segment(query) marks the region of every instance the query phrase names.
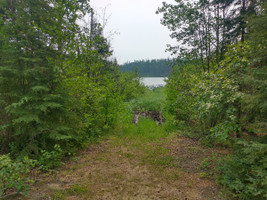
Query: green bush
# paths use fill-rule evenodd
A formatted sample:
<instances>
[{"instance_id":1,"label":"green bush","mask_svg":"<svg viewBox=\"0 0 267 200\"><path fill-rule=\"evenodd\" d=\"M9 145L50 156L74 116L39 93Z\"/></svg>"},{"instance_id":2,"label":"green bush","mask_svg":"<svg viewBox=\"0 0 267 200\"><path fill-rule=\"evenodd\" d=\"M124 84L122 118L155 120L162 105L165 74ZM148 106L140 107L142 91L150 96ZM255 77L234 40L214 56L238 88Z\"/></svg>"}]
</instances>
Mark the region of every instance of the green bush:
<instances>
[{"instance_id":1,"label":"green bush","mask_svg":"<svg viewBox=\"0 0 267 200\"><path fill-rule=\"evenodd\" d=\"M265 143L253 141L249 142L241 140L237 142L234 154L228 157L221 160L219 166L219 174L217 179L218 183L224 186L226 192L230 193L230 196L245 200L251 200L253 199L262 200L267 198L267 144Z\"/></svg>"},{"instance_id":2,"label":"green bush","mask_svg":"<svg viewBox=\"0 0 267 200\"><path fill-rule=\"evenodd\" d=\"M29 183L31 183L31 181L28 177L31 168L35 166L35 161L28 158L29 157L23 157L25 158L21 161L14 161L8 156L10 155L4 155L0 156L0 197L5 194L8 190L15 189L19 193L21 192L26 193L28 188L29 188Z\"/></svg>"},{"instance_id":3,"label":"green bush","mask_svg":"<svg viewBox=\"0 0 267 200\"><path fill-rule=\"evenodd\" d=\"M49 152L45 150L41 150L41 156L39 160L38 161L39 169L46 171L50 171L54 168L61 166L64 163L60 160L62 160L64 154L63 154L62 150L59 145L55 145L53 150Z\"/></svg>"}]
</instances>

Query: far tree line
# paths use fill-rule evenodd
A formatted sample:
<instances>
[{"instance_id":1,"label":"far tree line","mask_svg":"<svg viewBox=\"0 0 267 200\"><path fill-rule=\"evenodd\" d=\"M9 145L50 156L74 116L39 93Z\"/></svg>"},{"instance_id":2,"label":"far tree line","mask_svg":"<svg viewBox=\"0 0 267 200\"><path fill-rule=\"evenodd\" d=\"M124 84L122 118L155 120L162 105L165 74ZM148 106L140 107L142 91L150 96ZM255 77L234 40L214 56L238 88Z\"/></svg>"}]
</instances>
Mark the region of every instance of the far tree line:
<instances>
[{"instance_id":1,"label":"far tree line","mask_svg":"<svg viewBox=\"0 0 267 200\"><path fill-rule=\"evenodd\" d=\"M120 70L123 72L136 72L142 77L165 77L169 76L171 70L171 66L174 62L174 59L154 59L150 60L137 60L132 62L128 62L123 64L120 66Z\"/></svg>"}]
</instances>

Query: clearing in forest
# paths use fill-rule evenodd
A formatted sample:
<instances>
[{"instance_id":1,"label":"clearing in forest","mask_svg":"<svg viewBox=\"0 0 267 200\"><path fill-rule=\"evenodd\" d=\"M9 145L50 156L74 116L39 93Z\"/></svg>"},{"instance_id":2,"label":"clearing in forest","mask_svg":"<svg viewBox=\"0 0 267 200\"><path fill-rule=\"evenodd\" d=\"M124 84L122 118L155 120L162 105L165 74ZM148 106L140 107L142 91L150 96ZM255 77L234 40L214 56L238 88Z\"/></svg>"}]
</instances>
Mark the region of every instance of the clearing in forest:
<instances>
[{"instance_id":1,"label":"clearing in forest","mask_svg":"<svg viewBox=\"0 0 267 200\"><path fill-rule=\"evenodd\" d=\"M27 199L41 200L48 199L63 199L70 200L74 199L111 200L141 200L157 199L176 200L183 199L194 200L201 199L205 200L220 199L219 194L219 189L216 185L213 175L214 164L219 155L224 154L223 150L205 147L200 145L196 140L174 134L166 134L153 120L142 118L139 123L135 134L128 133L124 136L119 133L117 136L110 136L98 144L95 144L80 152L73 158L62 166L57 173L39 176L30 193ZM147 128L147 135L139 130L145 127ZM119 126L116 130L120 130Z\"/></svg>"},{"instance_id":2,"label":"clearing in forest","mask_svg":"<svg viewBox=\"0 0 267 200\"><path fill-rule=\"evenodd\" d=\"M81 199L104 200L170 200L211 200L221 199L219 193L221 192L215 182L214 175L215 164L217 160L221 155L225 154L225 150L207 147L199 144L197 140L186 137L176 131L166 130L171 127L167 120L162 126L158 126L152 119L140 116L137 125L132 123L132 115L126 113L123 118L114 128L112 132L98 143L89 145L86 149L80 151L55 172L44 174L38 174L32 175L36 181L33 185L27 198L19 197L16 199L49 200L47 199L62 200L77 200ZM156 110L162 111L161 104L164 100L163 88L152 92L148 92L142 97L134 100L130 106L133 109L129 111L133 114L133 110Z\"/></svg>"}]
</instances>

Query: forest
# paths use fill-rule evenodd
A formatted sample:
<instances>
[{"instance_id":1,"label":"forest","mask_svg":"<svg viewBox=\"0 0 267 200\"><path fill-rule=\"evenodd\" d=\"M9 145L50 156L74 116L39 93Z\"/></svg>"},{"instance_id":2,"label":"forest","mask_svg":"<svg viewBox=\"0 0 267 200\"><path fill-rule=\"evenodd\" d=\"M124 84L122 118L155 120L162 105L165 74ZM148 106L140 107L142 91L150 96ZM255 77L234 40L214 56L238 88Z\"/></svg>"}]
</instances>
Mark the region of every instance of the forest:
<instances>
[{"instance_id":1,"label":"forest","mask_svg":"<svg viewBox=\"0 0 267 200\"><path fill-rule=\"evenodd\" d=\"M171 67L174 62L174 60L172 59L154 59L150 60L143 60L125 63L120 66L120 70L123 72L137 72L140 77L168 77L170 73Z\"/></svg>"},{"instance_id":2,"label":"forest","mask_svg":"<svg viewBox=\"0 0 267 200\"><path fill-rule=\"evenodd\" d=\"M171 31L171 37L181 42L180 46L169 46L168 50L185 59L190 59L189 64L182 66L174 66L168 79L167 90L167 101L166 105L169 112L173 114L176 125L190 130L195 136L204 137L205 143L223 145L232 147L232 154L222 159L218 167L217 183L224 187L225 193L230 194L229 199L266 199L267 195L266 191L267 187L266 181L267 173L267 138L266 131L267 103L267 19L266 11L267 7L266 1L231 0L227 1L222 0L186 1L177 0L175 4L169 4L164 2L162 7L158 9L157 13L164 14L161 23Z\"/></svg>"},{"instance_id":3,"label":"forest","mask_svg":"<svg viewBox=\"0 0 267 200\"><path fill-rule=\"evenodd\" d=\"M267 30L266 0L176 0L172 4L164 2L155 14L162 14L161 24L169 29L171 38L177 41L177 46L168 46L167 50L176 55L175 59L158 59L137 61L119 66L116 60L111 60L112 52L109 40L103 35L103 27L89 1L85 0L0 0L0 199L204 199L218 199L263 200L267 198ZM164 88L157 88L150 92L139 80L145 76L168 77L167 84ZM162 124L155 123L160 117ZM135 118L139 122L132 123Z\"/></svg>"}]
</instances>

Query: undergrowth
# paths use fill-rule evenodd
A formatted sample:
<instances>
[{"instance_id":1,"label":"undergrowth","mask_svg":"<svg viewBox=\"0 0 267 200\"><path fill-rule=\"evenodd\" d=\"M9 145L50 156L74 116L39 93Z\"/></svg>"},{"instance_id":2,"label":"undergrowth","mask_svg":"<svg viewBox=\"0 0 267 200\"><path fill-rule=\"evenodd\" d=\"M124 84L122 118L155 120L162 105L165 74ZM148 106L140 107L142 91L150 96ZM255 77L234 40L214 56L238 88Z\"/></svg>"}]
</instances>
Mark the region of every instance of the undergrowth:
<instances>
[{"instance_id":1,"label":"undergrowth","mask_svg":"<svg viewBox=\"0 0 267 200\"><path fill-rule=\"evenodd\" d=\"M28 177L28 175L32 167L34 167L36 163L35 161L28 158L29 157L25 157L20 161L13 161L10 157L9 155L1 155L0 158L0 200L2 195L4 195L9 191L14 191L18 193L22 193L26 194L29 187L29 183L33 182Z\"/></svg>"},{"instance_id":2,"label":"undergrowth","mask_svg":"<svg viewBox=\"0 0 267 200\"><path fill-rule=\"evenodd\" d=\"M136 111L161 111L163 110L166 97L165 92L165 87L160 87L162 88L156 88L152 90L147 89L144 94L132 100L130 106L131 110Z\"/></svg>"},{"instance_id":3,"label":"undergrowth","mask_svg":"<svg viewBox=\"0 0 267 200\"><path fill-rule=\"evenodd\" d=\"M234 149L234 153L225 158L221 160L219 167L219 174L217 179L218 183L224 187L224 190L230 197L239 199L248 200L252 199L263 200L267 198L267 146L266 141L251 141L239 140L236 144Z\"/></svg>"}]
</instances>

